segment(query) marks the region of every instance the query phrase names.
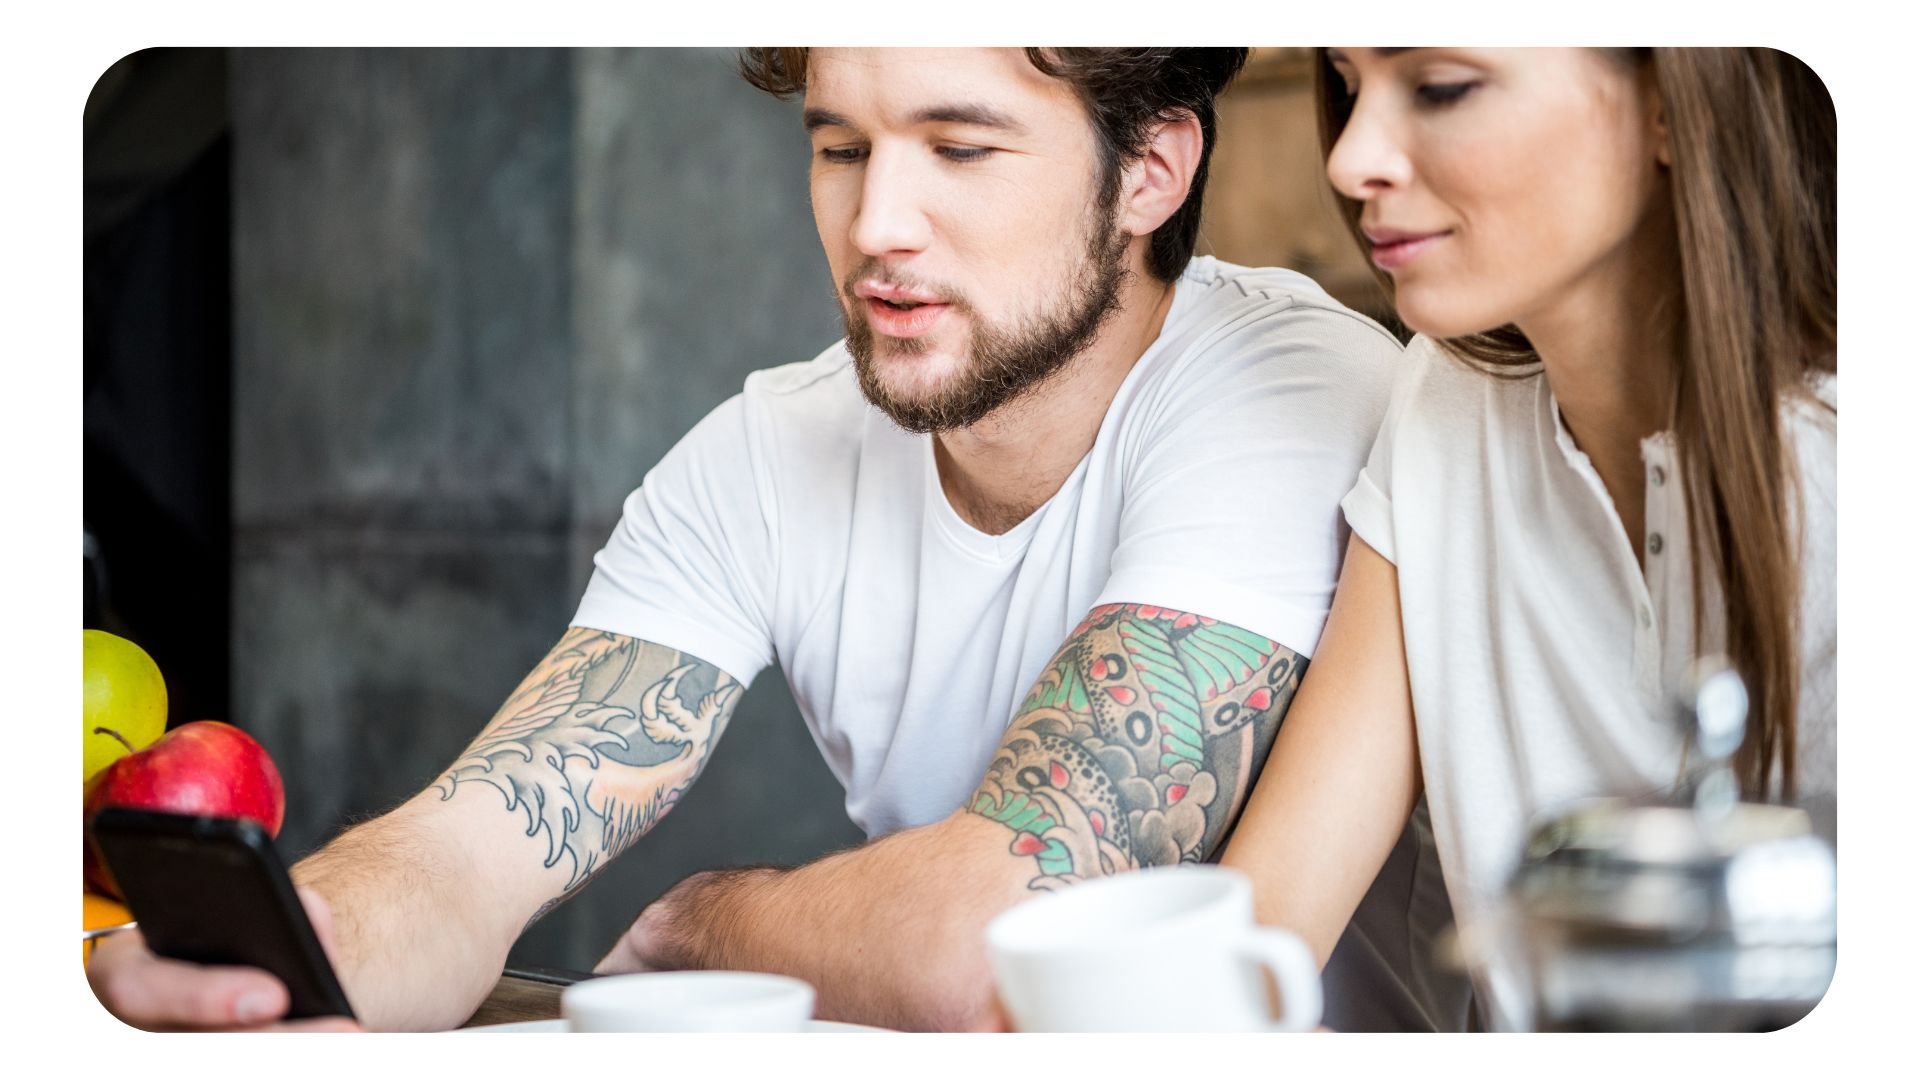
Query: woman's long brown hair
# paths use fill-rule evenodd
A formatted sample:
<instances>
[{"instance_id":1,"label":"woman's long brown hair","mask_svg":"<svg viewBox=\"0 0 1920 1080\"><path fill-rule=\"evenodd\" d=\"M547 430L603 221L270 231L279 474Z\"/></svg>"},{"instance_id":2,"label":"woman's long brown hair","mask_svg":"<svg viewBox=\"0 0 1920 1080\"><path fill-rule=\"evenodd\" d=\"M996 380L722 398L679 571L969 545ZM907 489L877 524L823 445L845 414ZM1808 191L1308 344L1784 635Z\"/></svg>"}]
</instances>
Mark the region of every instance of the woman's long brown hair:
<instances>
[{"instance_id":1,"label":"woman's long brown hair","mask_svg":"<svg viewBox=\"0 0 1920 1080\"><path fill-rule=\"evenodd\" d=\"M1793 56L1767 48L1610 50L1624 63L1647 66L1664 109L1672 160L1669 172L1682 292L1672 309L1682 347L1672 376L1673 430L1687 499L1695 570L1694 625L1698 641L1710 574L1724 597L1728 656L1747 682L1750 701L1748 733L1735 761L1742 788L1752 797L1766 797L1777 769L1781 797L1792 798L1797 786L1795 751L1799 669L1797 624L1799 599L1797 477L1785 445L1782 409L1790 397L1808 393L1810 375L1836 370L1835 137L1834 104L1819 77ZM1516 326L1441 342L1474 366L1506 378L1537 374L1539 357ZM1323 154L1330 154L1350 115L1352 102L1322 49L1315 71ZM1342 212L1363 251L1359 203L1335 193ZM1392 296L1391 278L1377 271L1381 286Z\"/></svg>"}]
</instances>

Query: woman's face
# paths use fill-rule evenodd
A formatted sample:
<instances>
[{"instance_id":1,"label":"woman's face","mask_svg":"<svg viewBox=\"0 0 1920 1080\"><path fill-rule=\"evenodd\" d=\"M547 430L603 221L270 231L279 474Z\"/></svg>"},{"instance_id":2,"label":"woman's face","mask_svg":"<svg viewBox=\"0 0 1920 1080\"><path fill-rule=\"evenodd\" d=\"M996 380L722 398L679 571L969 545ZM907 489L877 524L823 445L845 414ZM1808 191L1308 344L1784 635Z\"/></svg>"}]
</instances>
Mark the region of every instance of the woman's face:
<instances>
[{"instance_id":1,"label":"woman's face","mask_svg":"<svg viewBox=\"0 0 1920 1080\"><path fill-rule=\"evenodd\" d=\"M1351 117L1328 158L1329 179L1340 192L1362 203L1361 222L1373 261L1393 277L1399 315L1412 329L1437 337L1457 336L1584 311L1606 310L1607 290L1626 290L1658 244L1648 234L1669 227L1651 211L1665 202L1664 139L1655 109L1636 72L1607 54L1586 49L1335 49L1328 56L1353 98Z\"/></svg>"}]
</instances>

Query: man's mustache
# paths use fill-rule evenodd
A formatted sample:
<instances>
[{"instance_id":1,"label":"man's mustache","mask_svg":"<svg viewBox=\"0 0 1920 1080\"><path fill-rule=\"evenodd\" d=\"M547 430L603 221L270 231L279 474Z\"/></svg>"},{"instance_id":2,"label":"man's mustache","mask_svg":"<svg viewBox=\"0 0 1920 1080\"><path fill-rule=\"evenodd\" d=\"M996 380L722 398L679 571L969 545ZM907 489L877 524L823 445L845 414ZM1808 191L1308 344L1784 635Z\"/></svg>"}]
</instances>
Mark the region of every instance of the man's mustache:
<instances>
[{"instance_id":1,"label":"man's mustache","mask_svg":"<svg viewBox=\"0 0 1920 1080\"><path fill-rule=\"evenodd\" d=\"M841 298L849 313L858 312L864 318L862 299L856 291L861 282L871 282L932 296L940 303L950 305L959 310L968 310L971 306L958 291L914 275L891 269L871 258L857 266L847 274L841 283Z\"/></svg>"}]
</instances>

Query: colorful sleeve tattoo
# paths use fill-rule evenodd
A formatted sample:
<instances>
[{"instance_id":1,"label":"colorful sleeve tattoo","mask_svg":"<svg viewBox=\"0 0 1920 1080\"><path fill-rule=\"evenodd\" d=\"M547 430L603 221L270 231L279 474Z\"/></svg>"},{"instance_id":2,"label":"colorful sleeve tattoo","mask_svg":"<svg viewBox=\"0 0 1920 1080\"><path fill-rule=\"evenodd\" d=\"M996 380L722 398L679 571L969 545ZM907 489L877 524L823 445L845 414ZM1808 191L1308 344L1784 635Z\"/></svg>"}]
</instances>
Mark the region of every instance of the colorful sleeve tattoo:
<instances>
[{"instance_id":1,"label":"colorful sleeve tattoo","mask_svg":"<svg viewBox=\"0 0 1920 1080\"><path fill-rule=\"evenodd\" d=\"M1038 872L1029 887L1047 889L1123 870L1204 860L1224 838L1259 770L1306 665L1305 659L1269 639L1211 619L1155 607L1128 604L1097 607L1069 637L1018 712L970 805L971 811L1011 829L1010 853L1033 859Z\"/></svg>"}]
</instances>

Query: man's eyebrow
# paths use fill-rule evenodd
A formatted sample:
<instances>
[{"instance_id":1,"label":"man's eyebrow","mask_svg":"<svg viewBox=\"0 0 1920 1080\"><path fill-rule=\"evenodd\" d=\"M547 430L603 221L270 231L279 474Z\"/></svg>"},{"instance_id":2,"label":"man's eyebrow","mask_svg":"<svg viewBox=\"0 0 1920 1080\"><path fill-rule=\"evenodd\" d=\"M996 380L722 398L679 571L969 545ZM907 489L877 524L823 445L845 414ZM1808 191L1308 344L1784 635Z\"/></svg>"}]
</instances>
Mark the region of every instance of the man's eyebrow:
<instances>
[{"instance_id":1,"label":"man's eyebrow","mask_svg":"<svg viewBox=\"0 0 1920 1080\"><path fill-rule=\"evenodd\" d=\"M909 119L911 124L951 123L990 128L1014 134L1026 134L1027 128L1011 116L985 105L966 103L932 105L915 112ZM803 113L803 127L808 134L822 127L839 127L851 130L859 130L853 121L839 114L821 108L806 108Z\"/></svg>"},{"instance_id":2,"label":"man's eyebrow","mask_svg":"<svg viewBox=\"0 0 1920 1080\"><path fill-rule=\"evenodd\" d=\"M833 126L854 129L855 125L847 118L827 110L809 107L803 111L803 128L809 134L820 128Z\"/></svg>"},{"instance_id":3,"label":"man's eyebrow","mask_svg":"<svg viewBox=\"0 0 1920 1080\"><path fill-rule=\"evenodd\" d=\"M1027 128L1011 116L986 105L967 103L933 105L918 111L911 118L914 124L939 123L950 123L991 128L1014 134L1026 134Z\"/></svg>"}]
</instances>

